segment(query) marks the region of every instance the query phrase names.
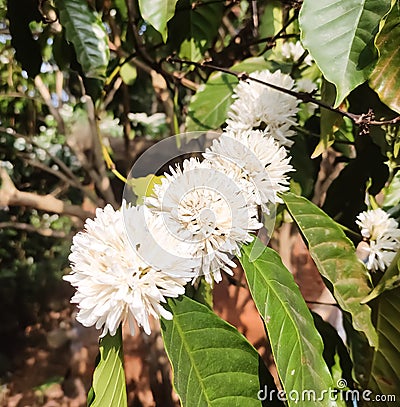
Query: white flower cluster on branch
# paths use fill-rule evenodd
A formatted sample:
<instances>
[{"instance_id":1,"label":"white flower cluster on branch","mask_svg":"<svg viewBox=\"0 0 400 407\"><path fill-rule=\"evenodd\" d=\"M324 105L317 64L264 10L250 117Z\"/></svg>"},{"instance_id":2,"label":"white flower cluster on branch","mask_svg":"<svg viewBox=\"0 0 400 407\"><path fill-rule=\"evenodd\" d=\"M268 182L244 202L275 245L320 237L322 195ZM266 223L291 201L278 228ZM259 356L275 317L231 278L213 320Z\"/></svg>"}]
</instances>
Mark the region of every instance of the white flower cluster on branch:
<instances>
[{"instance_id":1,"label":"white flower cluster on branch","mask_svg":"<svg viewBox=\"0 0 400 407\"><path fill-rule=\"evenodd\" d=\"M235 89L234 94L235 101L230 108L227 121L228 129L234 132L240 132L255 129L265 129L280 145L290 147L294 142L290 139L295 133L290 127L296 124L296 115L298 111L299 100L292 96L257 82L251 80L240 82ZM281 73L279 70L272 73L268 70L251 73L251 78L290 90L294 90L295 84L294 80L289 75Z\"/></svg>"},{"instance_id":2,"label":"white flower cluster on branch","mask_svg":"<svg viewBox=\"0 0 400 407\"><path fill-rule=\"evenodd\" d=\"M127 323L133 335L135 323L150 333L149 317L173 318L164 307L167 298L183 295L187 283L194 283L202 275L209 284L222 281L222 271L232 275L233 257L240 256L240 246L254 240L253 234L263 226L259 218L259 209L265 213L280 200L278 194L288 189L288 172L293 171L288 154L283 145L289 145L290 127L295 121L297 102L294 98L269 89L252 82L237 89L238 98L231 111L228 127L199 158L191 158L169 169L154 187L152 196L145 198L143 205L136 207L123 203L121 210L115 211L110 205L97 210L95 220L86 220L85 229L74 237L70 258L72 273L65 277L77 290L71 301L78 304L79 311L76 318L85 326L94 326L113 336L121 323ZM278 81L282 86L293 88L293 82L289 76L279 73L262 72L257 74L261 79ZM246 98L250 100L245 113L239 106ZM257 120L253 112L257 107Z\"/></svg>"},{"instance_id":3,"label":"white flower cluster on branch","mask_svg":"<svg viewBox=\"0 0 400 407\"><path fill-rule=\"evenodd\" d=\"M384 271L393 260L398 250L400 250L400 231L398 222L392 218L384 210L380 209L364 211L358 215L356 223L359 227L362 235L368 246L366 250L367 254L365 260L368 270L375 271L379 270Z\"/></svg>"},{"instance_id":4,"label":"white flower cluster on branch","mask_svg":"<svg viewBox=\"0 0 400 407\"><path fill-rule=\"evenodd\" d=\"M187 280L184 273L179 278L176 271L180 268L175 264L175 272L170 273L168 268L156 269L143 261L140 250L135 250L128 240L128 236L125 230L122 211L116 211L108 204L104 209L97 209L95 220L88 219L85 224L85 231L77 234L74 238L69 259L71 263L72 273L64 277L77 291L70 302L79 304L79 311L77 315L77 320L87 327L95 325L97 329L103 328L102 337L108 333L114 336L120 323L128 322L132 335L134 331L134 320L142 327L146 333L150 334L149 315L156 318L160 315L169 320L173 316L160 305L168 297L176 297L184 293L184 286ZM139 212L145 208L138 209L129 207L131 222L140 225L141 216ZM145 238L145 231L138 227L135 232L139 241ZM156 222L147 222L150 228L157 227ZM145 240L142 247L144 251Z\"/></svg>"}]
</instances>

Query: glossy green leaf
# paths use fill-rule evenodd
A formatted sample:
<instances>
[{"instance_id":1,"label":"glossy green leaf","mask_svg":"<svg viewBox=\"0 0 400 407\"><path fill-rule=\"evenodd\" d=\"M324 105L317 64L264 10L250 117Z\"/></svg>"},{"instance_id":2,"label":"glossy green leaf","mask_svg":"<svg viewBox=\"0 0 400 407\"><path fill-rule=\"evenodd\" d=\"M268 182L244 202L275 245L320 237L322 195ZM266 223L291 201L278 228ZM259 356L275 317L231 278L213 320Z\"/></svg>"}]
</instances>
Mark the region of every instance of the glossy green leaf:
<instances>
[{"instance_id":1,"label":"glossy green leaf","mask_svg":"<svg viewBox=\"0 0 400 407\"><path fill-rule=\"evenodd\" d=\"M233 101L232 97L234 89L238 83L238 79L234 76L221 73L216 73L211 75L206 84L202 85L192 98L188 108L188 115L186 121L186 131L192 131L210 129L216 129L222 125L226 120L229 107ZM261 57L247 59L243 62L233 66L232 70L238 72L252 72L271 68L271 65Z\"/></svg>"},{"instance_id":2,"label":"glossy green leaf","mask_svg":"<svg viewBox=\"0 0 400 407\"><path fill-rule=\"evenodd\" d=\"M381 100L393 110L400 112L400 77L398 69L400 65L400 9L395 5L387 17L385 24L377 39L376 44L380 53L378 62L370 78L370 85L378 94Z\"/></svg>"},{"instance_id":3,"label":"glossy green leaf","mask_svg":"<svg viewBox=\"0 0 400 407\"><path fill-rule=\"evenodd\" d=\"M109 59L108 37L103 24L98 15L90 9L86 0L54 0L59 11L60 22L65 30L67 40L72 43L75 49L78 61L81 65L84 73L87 78L93 78L102 79L105 77Z\"/></svg>"},{"instance_id":4,"label":"glossy green leaf","mask_svg":"<svg viewBox=\"0 0 400 407\"><path fill-rule=\"evenodd\" d=\"M162 333L166 351L173 367L175 388L182 401L182 405L186 407L199 406L197 407L210 406L218 407L227 406L262 406L257 397L260 388L258 372L259 368L259 354L235 328L221 319L209 308L184 296L177 299L169 299L168 304L173 316L172 320L162 320Z\"/></svg>"},{"instance_id":5,"label":"glossy green leaf","mask_svg":"<svg viewBox=\"0 0 400 407\"><path fill-rule=\"evenodd\" d=\"M122 407L127 407L127 399L123 361L122 339L121 326L117 331L116 335L112 336L108 334L100 340L99 359L93 375L93 383L88 396L88 406L93 407L115 406Z\"/></svg>"},{"instance_id":6,"label":"glossy green leaf","mask_svg":"<svg viewBox=\"0 0 400 407\"><path fill-rule=\"evenodd\" d=\"M318 1L312 0L304 0L299 17L302 39L304 46L310 53L326 78L335 85L337 90L335 106L339 105L352 90L368 79L378 58L378 53L374 43L375 37L378 33L381 20L390 9L391 0L322 0Z\"/></svg>"},{"instance_id":7,"label":"glossy green leaf","mask_svg":"<svg viewBox=\"0 0 400 407\"><path fill-rule=\"evenodd\" d=\"M354 328L365 333L371 346L377 346L377 337L375 329L371 321L371 309L361 302L371 290L368 273L365 267L356 257L354 245L345 235L342 229L327 215L319 208L306 199L287 192L282 197L292 217L297 224L301 232L307 241L310 253L319 271L324 278L329 281L328 285L342 310L350 314Z\"/></svg>"},{"instance_id":8,"label":"glossy green leaf","mask_svg":"<svg viewBox=\"0 0 400 407\"><path fill-rule=\"evenodd\" d=\"M168 36L167 25L168 21L174 16L177 0L139 0L139 6L141 14L144 20L150 24L161 34L164 41L165 42Z\"/></svg>"},{"instance_id":9,"label":"glossy green leaf","mask_svg":"<svg viewBox=\"0 0 400 407\"><path fill-rule=\"evenodd\" d=\"M279 255L273 250L264 246L257 238L252 244L243 246L240 260L244 270L250 291L259 312L265 323L278 373L285 391L289 395L291 391L301 395L304 389L314 390L316 394L325 394L321 391L333 388L333 381L322 355L323 351L322 339L315 328L311 314L292 275L284 266ZM310 407L310 400L292 400L288 397L288 406ZM313 400L313 406L336 406L335 401L323 400Z\"/></svg>"}]
</instances>

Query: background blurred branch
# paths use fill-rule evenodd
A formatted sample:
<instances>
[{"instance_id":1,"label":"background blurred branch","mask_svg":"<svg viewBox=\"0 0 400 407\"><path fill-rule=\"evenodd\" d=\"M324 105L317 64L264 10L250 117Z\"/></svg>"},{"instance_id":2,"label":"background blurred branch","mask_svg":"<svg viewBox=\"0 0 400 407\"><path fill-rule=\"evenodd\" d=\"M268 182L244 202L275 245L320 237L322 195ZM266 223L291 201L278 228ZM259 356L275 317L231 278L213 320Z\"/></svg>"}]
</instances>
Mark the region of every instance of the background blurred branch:
<instances>
[{"instance_id":1,"label":"background blurred branch","mask_svg":"<svg viewBox=\"0 0 400 407\"><path fill-rule=\"evenodd\" d=\"M65 232L51 229L52 228L37 228L30 224L17 222L0 222L0 229L10 228L23 231L35 233L45 237L61 238L65 238L67 235Z\"/></svg>"},{"instance_id":2,"label":"background blurred branch","mask_svg":"<svg viewBox=\"0 0 400 407\"><path fill-rule=\"evenodd\" d=\"M51 195L40 195L30 192L26 192L18 190L7 172L5 168L1 168L0 171L1 186L0 191L0 207L17 206L24 206L52 213L75 216L83 220L93 215L93 214L76 205L69 204Z\"/></svg>"}]
</instances>

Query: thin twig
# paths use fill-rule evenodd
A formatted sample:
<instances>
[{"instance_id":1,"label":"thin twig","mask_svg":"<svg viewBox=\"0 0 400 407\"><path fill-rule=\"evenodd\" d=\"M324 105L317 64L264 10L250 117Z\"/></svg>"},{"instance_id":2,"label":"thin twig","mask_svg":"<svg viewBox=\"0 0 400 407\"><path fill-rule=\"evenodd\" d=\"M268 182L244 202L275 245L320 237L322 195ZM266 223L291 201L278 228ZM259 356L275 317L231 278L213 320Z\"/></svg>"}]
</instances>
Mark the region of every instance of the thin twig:
<instances>
[{"instance_id":1,"label":"thin twig","mask_svg":"<svg viewBox=\"0 0 400 407\"><path fill-rule=\"evenodd\" d=\"M303 92L299 92L281 87L277 85L263 81L259 79L252 77L246 72L236 72L229 69L210 64L206 61L202 62L201 63L182 59L174 57L168 57L166 62L185 64L195 66L200 69L209 69L213 71L217 71L234 76L240 81L252 81L258 83L294 97L305 103L312 103L320 107L339 114L350 119L356 124L360 126L371 125L391 125L400 124L400 116L390 120L380 121L371 120L371 116L370 113L362 114L354 114L332 106L320 100L315 99L310 93Z\"/></svg>"},{"instance_id":2,"label":"thin twig","mask_svg":"<svg viewBox=\"0 0 400 407\"><path fill-rule=\"evenodd\" d=\"M346 233L353 236L353 237L361 240L363 237L362 235L343 225L337 222L335 222L337 226L338 226Z\"/></svg>"}]
</instances>

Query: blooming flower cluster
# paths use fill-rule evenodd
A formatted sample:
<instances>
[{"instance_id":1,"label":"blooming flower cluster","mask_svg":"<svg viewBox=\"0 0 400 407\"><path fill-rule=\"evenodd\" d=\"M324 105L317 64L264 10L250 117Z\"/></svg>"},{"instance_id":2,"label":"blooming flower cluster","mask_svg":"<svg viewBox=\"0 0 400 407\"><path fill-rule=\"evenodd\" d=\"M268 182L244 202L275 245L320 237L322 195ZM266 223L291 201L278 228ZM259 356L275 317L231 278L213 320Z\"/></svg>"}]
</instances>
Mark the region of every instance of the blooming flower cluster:
<instances>
[{"instance_id":1,"label":"blooming flower cluster","mask_svg":"<svg viewBox=\"0 0 400 407\"><path fill-rule=\"evenodd\" d=\"M295 97L274 89L263 84L252 80L248 80L239 83L234 92L234 98L236 99L229 109L227 123L228 129L234 132L240 132L255 129L265 129L280 145L289 147L294 143L290 138L295 134L291 127L296 124L296 117L299 101ZM295 86L294 80L288 75L282 73L278 70L273 73L267 70L252 73L250 77L257 80L290 90L293 90Z\"/></svg>"},{"instance_id":2,"label":"blooming flower cluster","mask_svg":"<svg viewBox=\"0 0 400 407\"><path fill-rule=\"evenodd\" d=\"M135 251L129 241L124 226L122 211L116 211L109 204L103 209L97 209L95 220L88 219L85 224L85 231L77 234L74 238L69 259L71 263L72 273L63 278L71 283L77 290L71 301L80 305L77 320L85 326L95 325L97 329L103 328L102 337L108 333L114 336L120 323L128 322L132 335L134 331L134 320L142 327L146 333L150 333L149 314L156 318L160 315L167 319L171 319L172 315L159 304L166 301L164 297L176 297L184 293L184 286L187 281L184 271L178 277L179 265L175 265L175 272L171 273L167 268L157 269L144 262L141 256L142 251L146 242L146 234L143 228L137 227L135 231L139 243ZM141 213L145 208L138 209L133 207L128 209L131 223L140 225ZM156 219L152 219L148 222L149 228L157 228Z\"/></svg>"},{"instance_id":3,"label":"blooming flower cluster","mask_svg":"<svg viewBox=\"0 0 400 407\"><path fill-rule=\"evenodd\" d=\"M79 310L77 319L84 325L103 329L102 333L114 335L120 323L127 323L133 335L135 324L141 326L147 334L151 331L149 317L173 317L163 306L168 297L176 297L184 293L186 283L193 283L202 275L209 284L221 282L223 272L232 275L233 257L240 256L240 246L255 239L252 234L263 226L259 219L259 208L268 214L270 207L279 202L279 193L288 190L288 173L293 170L286 150L282 145L289 145L290 127L295 121L297 102L295 98L276 92L256 83L238 85L236 93L238 98L233 104L227 129L206 149L201 158L185 159L182 164L169 169L154 187L152 196L144 198L144 205L134 206L123 203L121 210L115 211L110 205L97 210L95 220L86 220L85 229L74 237L70 258L72 273L64 278L77 289L71 302L77 303ZM292 88L294 83L289 76L265 71L254 75L267 81L278 81L281 86ZM247 110L242 112L239 105L248 103Z\"/></svg>"},{"instance_id":4,"label":"blooming flower cluster","mask_svg":"<svg viewBox=\"0 0 400 407\"><path fill-rule=\"evenodd\" d=\"M359 227L362 235L366 243L367 243L365 261L367 268L372 271L380 270L384 271L388 265L392 262L398 250L400 250L400 231L398 222L394 219L389 217L389 214L381 209L375 209L362 212L357 217L356 223Z\"/></svg>"}]
</instances>

